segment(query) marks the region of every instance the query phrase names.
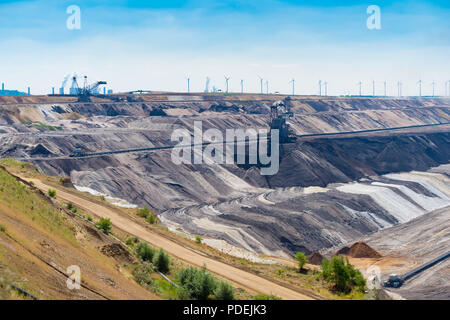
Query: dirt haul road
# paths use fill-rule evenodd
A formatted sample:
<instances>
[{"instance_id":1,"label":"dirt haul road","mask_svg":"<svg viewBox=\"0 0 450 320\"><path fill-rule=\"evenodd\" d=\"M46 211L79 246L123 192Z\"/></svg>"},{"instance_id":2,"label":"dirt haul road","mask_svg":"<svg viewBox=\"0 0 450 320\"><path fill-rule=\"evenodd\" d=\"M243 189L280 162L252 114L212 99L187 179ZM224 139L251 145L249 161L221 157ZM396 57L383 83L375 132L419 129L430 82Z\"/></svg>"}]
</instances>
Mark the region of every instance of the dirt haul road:
<instances>
[{"instance_id":1,"label":"dirt haul road","mask_svg":"<svg viewBox=\"0 0 450 320\"><path fill-rule=\"evenodd\" d=\"M311 300L313 298L285 287L253 274L199 254L180 245L153 232L114 211L93 202L56 188L58 198L67 202L71 202L80 208L93 214L110 219L114 226L132 235L140 238L157 247L161 247L173 256L190 264L200 267L206 265L209 271L229 280L249 290L266 294L273 294L287 300ZM48 189L54 189L54 187L46 185L41 180L22 177L21 178L27 181L32 181L36 187L47 193Z\"/></svg>"}]
</instances>

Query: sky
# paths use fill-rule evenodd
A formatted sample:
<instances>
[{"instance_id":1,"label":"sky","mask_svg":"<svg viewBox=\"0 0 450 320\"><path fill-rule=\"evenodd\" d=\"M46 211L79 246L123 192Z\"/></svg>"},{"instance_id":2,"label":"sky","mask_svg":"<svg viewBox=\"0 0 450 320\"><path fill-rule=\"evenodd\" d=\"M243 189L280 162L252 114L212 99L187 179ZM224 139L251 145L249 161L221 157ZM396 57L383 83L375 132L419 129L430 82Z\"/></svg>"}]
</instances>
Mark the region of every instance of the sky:
<instances>
[{"instance_id":1,"label":"sky","mask_svg":"<svg viewBox=\"0 0 450 320\"><path fill-rule=\"evenodd\" d=\"M209 0L119 1L52 0L24 1L0 1L0 81L5 83L6 88L24 91L30 85L32 94L48 94L53 86L57 90L66 74L88 75L89 81L105 80L113 91L146 90L186 92L189 77L191 92L205 91L206 76L211 79L211 86L225 90L225 76L230 77L230 91L240 92L240 79L244 79L244 92L260 92L260 75L264 80L264 93L267 80L269 92L292 93L291 79L295 79L295 94L319 94L319 81L327 82L328 95L359 94L359 80L364 94L372 94L372 84L375 80L375 93L383 96L385 80L388 95L397 95L397 81L403 84L402 95L418 95L418 79L423 81L423 95L431 95L434 81L436 94L445 95L445 82L450 80L450 4L449 0L435 1L410 0L406 1L375 0L371 1L349 1L239 0L223 1ZM380 7L380 29L368 29L367 22L370 16L366 11L371 4ZM74 5L80 8L81 29L69 30L66 21L72 17L67 8Z\"/></svg>"}]
</instances>

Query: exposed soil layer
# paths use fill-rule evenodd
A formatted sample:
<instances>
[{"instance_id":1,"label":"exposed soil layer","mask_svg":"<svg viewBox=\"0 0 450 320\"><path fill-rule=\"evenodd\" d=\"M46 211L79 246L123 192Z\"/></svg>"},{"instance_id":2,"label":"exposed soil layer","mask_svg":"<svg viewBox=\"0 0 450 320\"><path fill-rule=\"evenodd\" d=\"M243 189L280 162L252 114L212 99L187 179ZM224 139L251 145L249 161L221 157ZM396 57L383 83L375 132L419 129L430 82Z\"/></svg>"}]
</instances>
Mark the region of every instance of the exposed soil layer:
<instances>
[{"instance_id":1,"label":"exposed soil layer","mask_svg":"<svg viewBox=\"0 0 450 320\"><path fill-rule=\"evenodd\" d=\"M115 95L111 101L94 99L92 103L78 103L72 99L58 101L56 97L24 97L21 101L8 98L0 110L0 157L42 158L34 161L46 174L70 177L74 185L84 187L142 207L146 205L158 212L161 220L170 227L206 237L223 240L252 252L283 256L298 251L311 252L349 242L387 227L402 223L445 205L449 199L445 189L445 172L438 177L402 176L400 180L386 175L396 172L421 171L447 163L450 158L449 127L442 126L435 130L418 129L413 131L340 137L302 138L293 143L282 146L279 172L272 176L263 176L257 166L190 164L176 165L171 158L171 151L109 155L95 158L50 160L46 158L72 155L77 148L86 153L169 145L175 128L193 132L194 121L202 121L203 131L209 129L268 128L270 106L275 100L284 99L294 115L289 123L296 134L328 133L447 123L450 119L450 99L401 99L263 96L257 95L190 95L159 93L150 95Z\"/></svg>"},{"instance_id":2,"label":"exposed soil layer","mask_svg":"<svg viewBox=\"0 0 450 320\"><path fill-rule=\"evenodd\" d=\"M403 224L382 230L362 239L366 243L384 255L379 259L355 258L350 258L352 263L364 271L373 265L380 268L382 281L386 281L390 274L403 274L416 268L448 252L450 245L450 206L429 213ZM447 259L409 279L398 289L391 288L387 289L398 294L407 299L450 300L450 260Z\"/></svg>"},{"instance_id":3,"label":"exposed soil layer","mask_svg":"<svg viewBox=\"0 0 450 320\"><path fill-rule=\"evenodd\" d=\"M324 257L319 253L317 252L315 252L307 256L308 262L310 264L317 265L321 265Z\"/></svg>"},{"instance_id":4,"label":"exposed soil layer","mask_svg":"<svg viewBox=\"0 0 450 320\"><path fill-rule=\"evenodd\" d=\"M341 249L337 251L335 255L347 255L354 258L379 258L383 256L365 243L363 242L358 242L356 243L355 243L349 247L344 247Z\"/></svg>"},{"instance_id":5,"label":"exposed soil layer","mask_svg":"<svg viewBox=\"0 0 450 320\"><path fill-rule=\"evenodd\" d=\"M100 250L103 254L109 257L112 257L118 261L124 263L134 263L138 262L136 260L122 245L118 243L112 243L112 244L101 246Z\"/></svg>"}]
</instances>

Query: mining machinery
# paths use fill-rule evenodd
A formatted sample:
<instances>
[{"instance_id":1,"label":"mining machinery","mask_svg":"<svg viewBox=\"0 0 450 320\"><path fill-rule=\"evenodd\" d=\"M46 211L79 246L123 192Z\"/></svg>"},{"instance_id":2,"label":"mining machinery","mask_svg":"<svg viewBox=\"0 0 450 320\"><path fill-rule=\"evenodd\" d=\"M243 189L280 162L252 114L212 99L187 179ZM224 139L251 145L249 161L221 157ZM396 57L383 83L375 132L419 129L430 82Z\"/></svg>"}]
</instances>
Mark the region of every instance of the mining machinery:
<instances>
[{"instance_id":1,"label":"mining machinery","mask_svg":"<svg viewBox=\"0 0 450 320\"><path fill-rule=\"evenodd\" d=\"M417 268L402 275L393 274L389 275L389 277L387 281L383 283L384 287L398 288L402 286L404 282L422 272L443 261L449 258L450 258L450 251L448 251L448 252L422 265Z\"/></svg>"},{"instance_id":2,"label":"mining machinery","mask_svg":"<svg viewBox=\"0 0 450 320\"><path fill-rule=\"evenodd\" d=\"M293 113L288 110L284 101L279 100L279 101L274 102L271 108L270 123L270 127L271 131L275 129L279 129L279 135L280 143L287 143L292 142L295 138L293 133L287 121L293 117Z\"/></svg>"},{"instance_id":3,"label":"mining machinery","mask_svg":"<svg viewBox=\"0 0 450 320\"><path fill-rule=\"evenodd\" d=\"M87 76L84 76L84 83L83 87L80 88L77 81L77 76L72 77L72 86L70 90L71 91L70 93L78 96L78 101L81 102L90 102L90 97L94 95L98 95L98 90L101 85L105 85L108 83L105 81L98 81L90 85L87 84Z\"/></svg>"}]
</instances>

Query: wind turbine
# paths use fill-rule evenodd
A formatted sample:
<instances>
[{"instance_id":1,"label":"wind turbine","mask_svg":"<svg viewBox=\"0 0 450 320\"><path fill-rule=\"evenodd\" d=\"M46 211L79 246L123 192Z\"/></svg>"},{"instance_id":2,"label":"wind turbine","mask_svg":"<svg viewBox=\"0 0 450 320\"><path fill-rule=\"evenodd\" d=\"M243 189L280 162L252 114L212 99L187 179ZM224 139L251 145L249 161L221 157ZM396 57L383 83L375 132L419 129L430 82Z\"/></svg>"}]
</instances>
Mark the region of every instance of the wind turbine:
<instances>
[{"instance_id":1,"label":"wind turbine","mask_svg":"<svg viewBox=\"0 0 450 320\"><path fill-rule=\"evenodd\" d=\"M293 79L289 82L292 83L292 94L294 97L295 93L295 79Z\"/></svg>"},{"instance_id":2,"label":"wind turbine","mask_svg":"<svg viewBox=\"0 0 450 320\"><path fill-rule=\"evenodd\" d=\"M269 83L267 79L266 82L266 94L269 94Z\"/></svg>"},{"instance_id":3,"label":"wind turbine","mask_svg":"<svg viewBox=\"0 0 450 320\"><path fill-rule=\"evenodd\" d=\"M448 96L449 95L449 91L448 88L449 90L450 81L446 81L445 84L445 96Z\"/></svg>"},{"instance_id":4,"label":"wind turbine","mask_svg":"<svg viewBox=\"0 0 450 320\"><path fill-rule=\"evenodd\" d=\"M384 81L384 97L388 96L387 95L387 83L388 82Z\"/></svg>"},{"instance_id":5,"label":"wind turbine","mask_svg":"<svg viewBox=\"0 0 450 320\"><path fill-rule=\"evenodd\" d=\"M422 80L420 80L416 83L419 85L419 97L423 96L422 95Z\"/></svg>"},{"instance_id":6,"label":"wind turbine","mask_svg":"<svg viewBox=\"0 0 450 320\"><path fill-rule=\"evenodd\" d=\"M187 92L190 93L190 78L189 77L185 78L187 79Z\"/></svg>"},{"instance_id":7,"label":"wind turbine","mask_svg":"<svg viewBox=\"0 0 450 320\"><path fill-rule=\"evenodd\" d=\"M205 93L209 93L210 78L208 77L206 77L206 78Z\"/></svg>"},{"instance_id":8,"label":"wind turbine","mask_svg":"<svg viewBox=\"0 0 450 320\"><path fill-rule=\"evenodd\" d=\"M261 94L263 94L263 78L262 77L258 75L258 77L260 80L260 84Z\"/></svg>"},{"instance_id":9,"label":"wind turbine","mask_svg":"<svg viewBox=\"0 0 450 320\"><path fill-rule=\"evenodd\" d=\"M358 82L359 88L359 96L362 96L362 81L360 81Z\"/></svg>"},{"instance_id":10,"label":"wind turbine","mask_svg":"<svg viewBox=\"0 0 450 320\"><path fill-rule=\"evenodd\" d=\"M372 83L373 91L373 96L375 96L375 82L373 79Z\"/></svg>"},{"instance_id":11,"label":"wind turbine","mask_svg":"<svg viewBox=\"0 0 450 320\"><path fill-rule=\"evenodd\" d=\"M230 77L228 77L224 76L224 77L226 81L226 93L230 92L229 91L229 81Z\"/></svg>"},{"instance_id":12,"label":"wind turbine","mask_svg":"<svg viewBox=\"0 0 450 320\"><path fill-rule=\"evenodd\" d=\"M324 95L327 96L327 86L328 84L326 80L324 83Z\"/></svg>"},{"instance_id":13,"label":"wind turbine","mask_svg":"<svg viewBox=\"0 0 450 320\"><path fill-rule=\"evenodd\" d=\"M244 81L242 78L240 82L241 84L241 94L243 94L244 90Z\"/></svg>"},{"instance_id":14,"label":"wind turbine","mask_svg":"<svg viewBox=\"0 0 450 320\"><path fill-rule=\"evenodd\" d=\"M322 80L319 80L318 84L319 82L319 96L323 95L322 94Z\"/></svg>"},{"instance_id":15,"label":"wind turbine","mask_svg":"<svg viewBox=\"0 0 450 320\"><path fill-rule=\"evenodd\" d=\"M433 80L432 84L431 82L432 88L432 97L436 96L435 95L435 81Z\"/></svg>"},{"instance_id":16,"label":"wind turbine","mask_svg":"<svg viewBox=\"0 0 450 320\"><path fill-rule=\"evenodd\" d=\"M402 84L399 80L397 83L398 91L398 97L401 97L401 88Z\"/></svg>"}]
</instances>

